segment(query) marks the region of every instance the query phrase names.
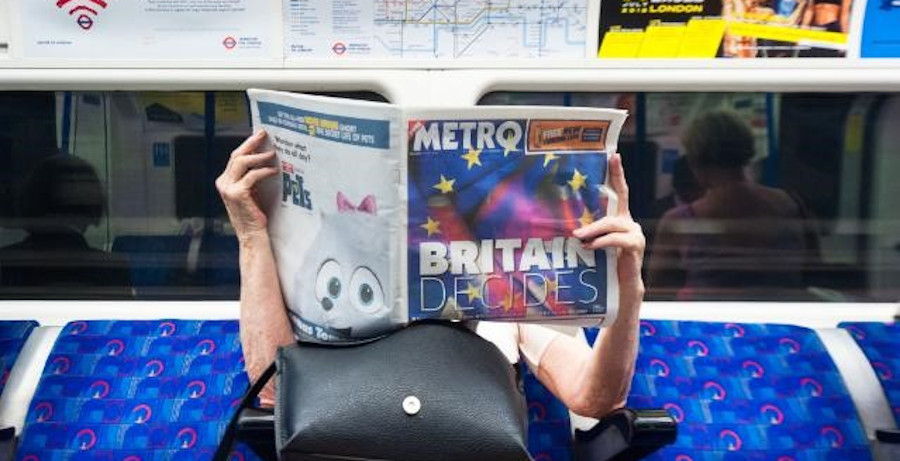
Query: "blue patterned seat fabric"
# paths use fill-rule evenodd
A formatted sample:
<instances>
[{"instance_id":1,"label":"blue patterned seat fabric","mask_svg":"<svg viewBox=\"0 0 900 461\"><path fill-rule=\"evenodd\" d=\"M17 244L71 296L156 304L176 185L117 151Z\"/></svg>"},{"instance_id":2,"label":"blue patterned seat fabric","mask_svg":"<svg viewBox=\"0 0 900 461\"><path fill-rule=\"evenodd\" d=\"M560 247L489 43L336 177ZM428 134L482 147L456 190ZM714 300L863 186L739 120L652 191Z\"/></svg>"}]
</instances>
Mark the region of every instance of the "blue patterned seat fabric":
<instances>
[{"instance_id":1,"label":"blue patterned seat fabric","mask_svg":"<svg viewBox=\"0 0 900 461\"><path fill-rule=\"evenodd\" d=\"M676 321L642 321L640 350L635 375L627 405L636 408L666 408L679 423L676 443L652 455L650 459L685 461L735 459L791 461L822 460L866 460L871 458L866 437L843 381L815 332L805 328L781 325L719 323ZM596 331L591 331L588 337L596 337Z\"/></svg>"},{"instance_id":2,"label":"blue patterned seat fabric","mask_svg":"<svg viewBox=\"0 0 900 461\"><path fill-rule=\"evenodd\" d=\"M535 461L567 461L572 459L571 433L568 409L547 389L539 382L537 378L526 366L521 366L524 371L523 380L527 402L528 426L528 449Z\"/></svg>"},{"instance_id":3,"label":"blue patterned seat fabric","mask_svg":"<svg viewBox=\"0 0 900 461\"><path fill-rule=\"evenodd\" d=\"M118 461L195 460L210 459L248 384L244 371L237 321L201 321L159 320L155 321L76 321L66 325L51 352L29 409L17 456L22 461L84 459ZM230 458L236 460L256 459L246 448L240 447Z\"/></svg>"},{"instance_id":4,"label":"blue patterned seat fabric","mask_svg":"<svg viewBox=\"0 0 900 461\"><path fill-rule=\"evenodd\" d=\"M0 321L0 374L0 392L1 394L9 378L10 373L28 337L34 328L38 326L38 323L33 321Z\"/></svg>"},{"instance_id":5,"label":"blue patterned seat fabric","mask_svg":"<svg viewBox=\"0 0 900 461\"><path fill-rule=\"evenodd\" d=\"M838 326L848 330L858 343L871 364L882 385L896 421L900 426L900 324L896 323L891 324L877 323L843 323Z\"/></svg>"}]
</instances>

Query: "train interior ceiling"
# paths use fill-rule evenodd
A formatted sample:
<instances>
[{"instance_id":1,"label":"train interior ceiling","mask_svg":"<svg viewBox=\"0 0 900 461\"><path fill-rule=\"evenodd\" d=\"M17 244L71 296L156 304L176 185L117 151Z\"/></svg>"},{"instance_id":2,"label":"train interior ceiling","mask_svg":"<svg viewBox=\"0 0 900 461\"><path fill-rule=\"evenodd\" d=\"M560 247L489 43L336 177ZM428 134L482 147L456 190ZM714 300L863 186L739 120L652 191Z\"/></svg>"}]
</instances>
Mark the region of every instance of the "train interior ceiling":
<instances>
[{"instance_id":1,"label":"train interior ceiling","mask_svg":"<svg viewBox=\"0 0 900 461\"><path fill-rule=\"evenodd\" d=\"M494 92L482 97L481 104L514 104L622 107L631 112L620 143L632 191L631 208L648 235L647 271L649 300L894 302L900 297L900 210L893 201L900 193L894 173L900 170L900 132L894 128L900 119L900 95L877 93L533 93ZM0 92L0 216L0 296L6 299L238 299L237 243L213 184L232 151L250 132L248 103L242 92L57 92ZM708 271L729 272L745 283L690 286L685 250L656 239L658 226L672 210L705 193L691 169L686 167L684 137L695 119L723 109L738 116L752 132L754 157L746 172L751 181L789 194L803 212L790 219L802 232L803 243L790 248L743 247L715 237L736 226L758 235L777 237L783 224L761 216L723 216L716 219L696 219L675 228L678 242L717 242L713 252L728 255L727 266L710 266ZM79 237L73 246L41 243L42 223L29 209L54 205L21 200L30 186L67 197L69 207L85 216L65 225ZM84 160L99 182L99 196L88 184L35 184L32 172L50 157L63 155ZM361 92L335 95L385 101L379 94ZM89 211L90 200L99 200L99 210Z\"/></svg>"}]
</instances>

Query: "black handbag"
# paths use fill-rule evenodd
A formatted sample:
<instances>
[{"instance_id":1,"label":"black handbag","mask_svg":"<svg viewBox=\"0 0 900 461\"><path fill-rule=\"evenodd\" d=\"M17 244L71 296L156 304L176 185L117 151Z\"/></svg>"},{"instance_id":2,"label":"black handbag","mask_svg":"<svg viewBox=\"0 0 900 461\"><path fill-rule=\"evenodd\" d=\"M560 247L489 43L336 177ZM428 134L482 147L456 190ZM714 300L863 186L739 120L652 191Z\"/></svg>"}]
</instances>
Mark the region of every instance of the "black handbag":
<instances>
[{"instance_id":1,"label":"black handbag","mask_svg":"<svg viewBox=\"0 0 900 461\"><path fill-rule=\"evenodd\" d=\"M215 459L226 459L234 442L238 417L250 405L275 368L277 397L275 412L275 449L280 460L466 460L517 461L530 459L526 446L525 402L518 386L514 368L494 345L459 324L419 323L382 337L355 343L324 343L304 340L279 349L275 362L248 393L226 433Z\"/></svg>"}]
</instances>

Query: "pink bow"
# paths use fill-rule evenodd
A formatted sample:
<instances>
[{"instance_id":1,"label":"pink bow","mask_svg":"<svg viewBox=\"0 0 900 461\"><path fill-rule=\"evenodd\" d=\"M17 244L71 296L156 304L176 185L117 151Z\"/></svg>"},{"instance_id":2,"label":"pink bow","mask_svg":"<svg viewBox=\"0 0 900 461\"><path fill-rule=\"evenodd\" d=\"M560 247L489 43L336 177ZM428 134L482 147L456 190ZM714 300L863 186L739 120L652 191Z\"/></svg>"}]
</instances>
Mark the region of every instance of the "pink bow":
<instances>
[{"instance_id":1,"label":"pink bow","mask_svg":"<svg viewBox=\"0 0 900 461\"><path fill-rule=\"evenodd\" d=\"M342 192L337 192L337 207L339 212L359 211L371 214L376 214L376 204L374 195L369 195L364 198L358 206L354 206Z\"/></svg>"}]
</instances>

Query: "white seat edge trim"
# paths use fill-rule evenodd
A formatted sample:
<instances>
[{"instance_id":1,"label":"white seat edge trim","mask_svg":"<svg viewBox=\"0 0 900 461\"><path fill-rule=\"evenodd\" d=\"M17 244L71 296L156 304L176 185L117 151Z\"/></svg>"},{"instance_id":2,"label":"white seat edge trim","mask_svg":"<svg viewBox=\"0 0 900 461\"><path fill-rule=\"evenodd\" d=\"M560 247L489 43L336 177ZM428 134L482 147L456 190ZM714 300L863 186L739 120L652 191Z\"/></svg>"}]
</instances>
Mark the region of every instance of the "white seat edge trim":
<instances>
[{"instance_id":1,"label":"white seat edge trim","mask_svg":"<svg viewBox=\"0 0 900 461\"><path fill-rule=\"evenodd\" d=\"M63 328L57 326L39 327L34 329L28 338L11 371L5 388L0 399L0 427L15 426L17 435L21 433L31 402L43 372L47 360L58 336Z\"/></svg>"},{"instance_id":2,"label":"white seat edge trim","mask_svg":"<svg viewBox=\"0 0 900 461\"><path fill-rule=\"evenodd\" d=\"M816 330L842 377L859 415L867 436L873 448L873 453L878 453L874 433L876 429L896 429L896 423L892 414L890 405L880 382L864 353L858 344L847 330L840 328Z\"/></svg>"}]
</instances>

